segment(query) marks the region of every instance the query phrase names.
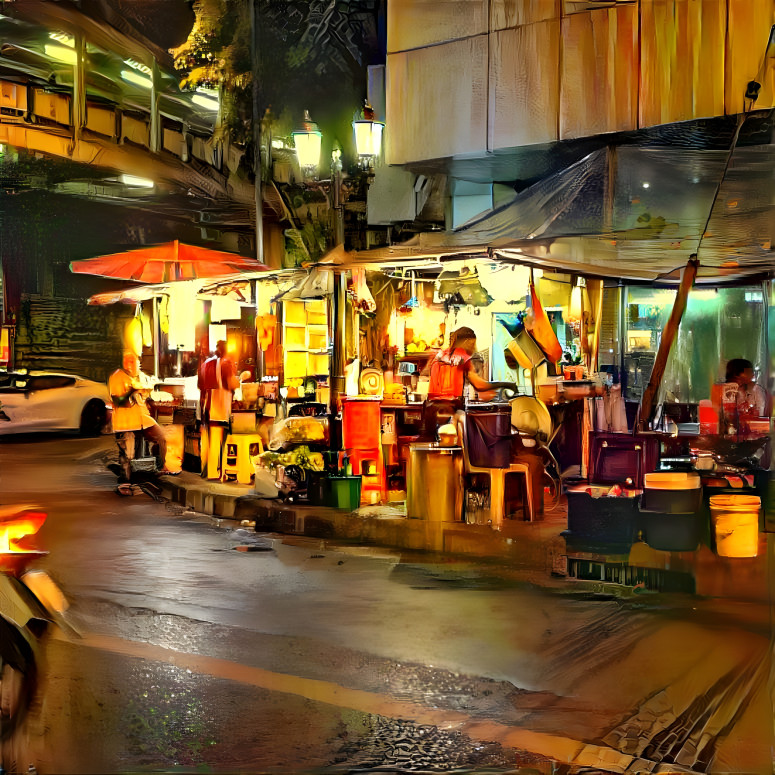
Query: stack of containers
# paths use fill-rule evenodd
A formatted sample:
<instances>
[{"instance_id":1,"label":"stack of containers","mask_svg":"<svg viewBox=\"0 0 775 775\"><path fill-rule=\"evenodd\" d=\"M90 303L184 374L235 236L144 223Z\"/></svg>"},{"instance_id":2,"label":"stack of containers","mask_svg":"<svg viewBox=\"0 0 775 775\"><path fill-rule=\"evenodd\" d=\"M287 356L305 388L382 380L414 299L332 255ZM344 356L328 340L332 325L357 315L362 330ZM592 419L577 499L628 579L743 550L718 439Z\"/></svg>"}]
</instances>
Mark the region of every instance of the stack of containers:
<instances>
[{"instance_id":1,"label":"stack of containers","mask_svg":"<svg viewBox=\"0 0 775 775\"><path fill-rule=\"evenodd\" d=\"M653 472L644 474L644 488L641 500L639 527L647 544L655 549L670 551L693 551L699 544L702 531L702 489L700 476L695 472Z\"/></svg>"}]
</instances>

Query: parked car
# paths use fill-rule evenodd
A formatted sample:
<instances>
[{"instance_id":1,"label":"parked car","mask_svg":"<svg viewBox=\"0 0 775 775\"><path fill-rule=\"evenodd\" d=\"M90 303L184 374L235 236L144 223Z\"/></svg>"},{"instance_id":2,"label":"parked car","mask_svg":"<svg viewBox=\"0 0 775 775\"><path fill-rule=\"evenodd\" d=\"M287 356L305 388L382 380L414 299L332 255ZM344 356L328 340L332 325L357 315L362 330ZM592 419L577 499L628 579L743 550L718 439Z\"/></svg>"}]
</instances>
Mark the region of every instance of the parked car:
<instances>
[{"instance_id":1,"label":"parked car","mask_svg":"<svg viewBox=\"0 0 775 775\"><path fill-rule=\"evenodd\" d=\"M72 431L91 436L99 435L109 420L111 408L110 398L106 385L76 375L39 371L26 372L0 372L0 405L9 420L0 422L0 434L58 431Z\"/></svg>"}]
</instances>

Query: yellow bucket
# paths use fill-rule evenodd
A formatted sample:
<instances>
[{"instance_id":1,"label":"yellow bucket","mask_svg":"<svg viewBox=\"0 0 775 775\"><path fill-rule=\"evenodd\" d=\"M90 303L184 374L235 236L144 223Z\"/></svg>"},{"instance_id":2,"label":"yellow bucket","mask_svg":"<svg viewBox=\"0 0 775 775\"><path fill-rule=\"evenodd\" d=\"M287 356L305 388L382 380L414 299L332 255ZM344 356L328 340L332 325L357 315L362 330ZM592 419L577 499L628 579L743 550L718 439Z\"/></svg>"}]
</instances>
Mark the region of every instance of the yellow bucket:
<instances>
[{"instance_id":1,"label":"yellow bucket","mask_svg":"<svg viewBox=\"0 0 775 775\"><path fill-rule=\"evenodd\" d=\"M760 498L756 496L728 494L722 494L710 497L710 510L714 529L717 555L727 557L756 557L758 553L759 535L759 514L761 505Z\"/></svg>"}]
</instances>

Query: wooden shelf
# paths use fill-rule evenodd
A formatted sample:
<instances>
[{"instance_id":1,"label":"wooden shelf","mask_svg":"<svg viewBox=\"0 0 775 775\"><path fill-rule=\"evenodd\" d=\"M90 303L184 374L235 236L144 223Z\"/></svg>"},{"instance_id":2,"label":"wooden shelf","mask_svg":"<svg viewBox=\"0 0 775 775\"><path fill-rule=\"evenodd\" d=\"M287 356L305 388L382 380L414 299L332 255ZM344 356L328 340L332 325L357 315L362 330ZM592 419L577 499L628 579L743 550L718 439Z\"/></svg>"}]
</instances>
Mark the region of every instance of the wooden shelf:
<instances>
[{"instance_id":1,"label":"wooden shelf","mask_svg":"<svg viewBox=\"0 0 775 775\"><path fill-rule=\"evenodd\" d=\"M327 374L329 348L326 304L317 300L306 301L292 300L283 304L283 344L284 372L286 380Z\"/></svg>"}]
</instances>

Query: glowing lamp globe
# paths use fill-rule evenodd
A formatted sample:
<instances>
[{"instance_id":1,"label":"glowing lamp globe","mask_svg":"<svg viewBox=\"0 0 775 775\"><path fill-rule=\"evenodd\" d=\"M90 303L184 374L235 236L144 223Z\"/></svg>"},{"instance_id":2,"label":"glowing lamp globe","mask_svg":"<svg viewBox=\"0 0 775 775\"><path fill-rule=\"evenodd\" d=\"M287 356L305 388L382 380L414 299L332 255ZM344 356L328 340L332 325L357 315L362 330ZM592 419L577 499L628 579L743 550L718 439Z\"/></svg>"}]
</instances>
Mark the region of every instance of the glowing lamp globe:
<instances>
[{"instance_id":1,"label":"glowing lamp globe","mask_svg":"<svg viewBox=\"0 0 775 775\"><path fill-rule=\"evenodd\" d=\"M300 165L303 169L310 170L317 168L319 164L320 160L322 140L322 135L318 128L316 123L312 122L308 111L305 111L302 129L292 132L292 136L298 159Z\"/></svg>"},{"instance_id":2,"label":"glowing lamp globe","mask_svg":"<svg viewBox=\"0 0 775 775\"><path fill-rule=\"evenodd\" d=\"M358 120L352 122L354 133L357 154L361 157L375 157L380 155L381 151L384 123L377 121L364 119Z\"/></svg>"}]
</instances>

